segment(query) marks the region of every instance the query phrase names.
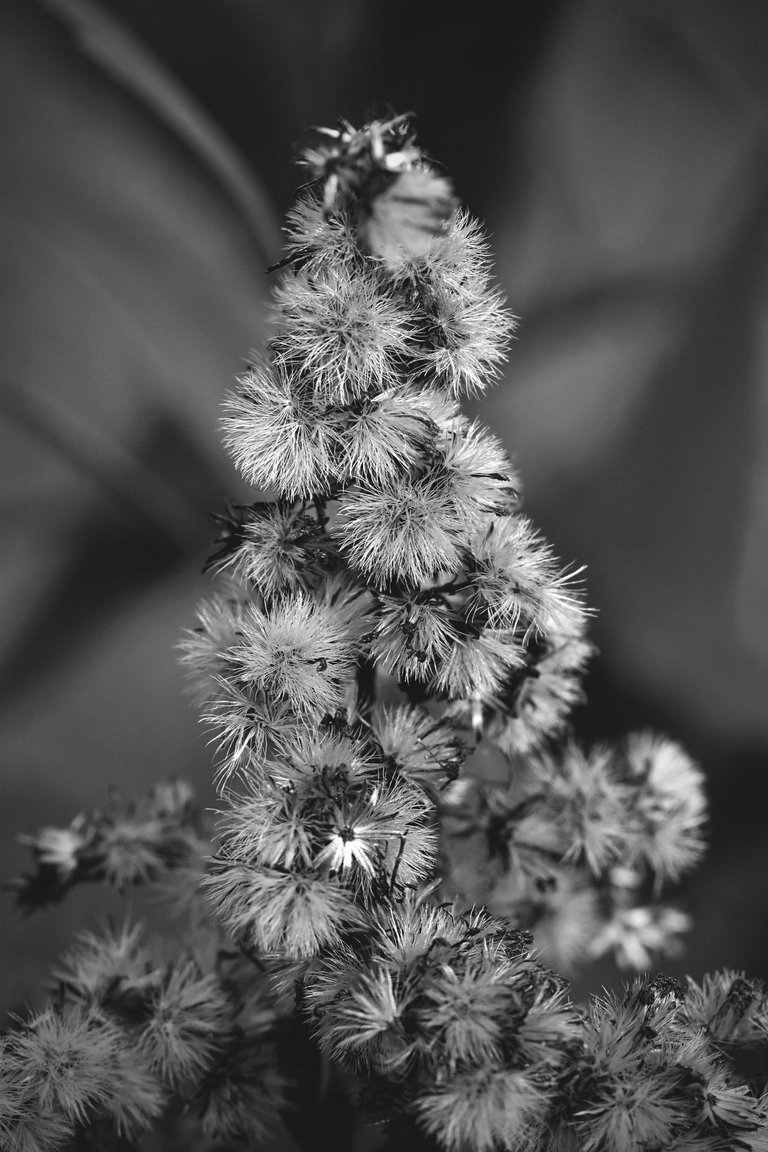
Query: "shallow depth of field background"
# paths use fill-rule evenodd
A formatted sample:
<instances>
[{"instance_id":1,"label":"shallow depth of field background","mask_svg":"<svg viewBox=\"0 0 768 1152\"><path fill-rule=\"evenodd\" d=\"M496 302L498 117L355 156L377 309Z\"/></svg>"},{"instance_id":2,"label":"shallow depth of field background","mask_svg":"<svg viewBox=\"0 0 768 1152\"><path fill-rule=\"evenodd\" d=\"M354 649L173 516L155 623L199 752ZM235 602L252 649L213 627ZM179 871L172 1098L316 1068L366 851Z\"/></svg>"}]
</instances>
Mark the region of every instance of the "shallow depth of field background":
<instances>
[{"instance_id":1,"label":"shallow depth of field background","mask_svg":"<svg viewBox=\"0 0 768 1152\"><path fill-rule=\"evenodd\" d=\"M521 322L505 377L472 409L504 439L523 476L528 510L565 560L586 565L599 654L587 683L591 703L573 718L584 739L616 737L631 728L654 726L684 743L707 772L712 812L709 856L675 897L695 918L686 954L662 967L675 974L728 966L768 978L768 9L762 0L537 0L529 5L368 0L4 0L0 8L0 733L0 879L19 873L26 859L14 836L102 803L111 784L130 796L162 776L185 775L210 799L210 752L184 693L174 647L208 585L199 573L214 533L210 514L246 494L218 441L219 401L264 333L269 284L264 268L280 256L280 221L301 178L291 157L307 126L403 110L416 112L420 143L453 174L458 193L491 233L497 276ZM25 921L0 894L0 1010L17 1009L39 996L46 973L76 928L95 923L102 894L94 888ZM577 989L595 989L620 977L608 963L582 972Z\"/></svg>"}]
</instances>

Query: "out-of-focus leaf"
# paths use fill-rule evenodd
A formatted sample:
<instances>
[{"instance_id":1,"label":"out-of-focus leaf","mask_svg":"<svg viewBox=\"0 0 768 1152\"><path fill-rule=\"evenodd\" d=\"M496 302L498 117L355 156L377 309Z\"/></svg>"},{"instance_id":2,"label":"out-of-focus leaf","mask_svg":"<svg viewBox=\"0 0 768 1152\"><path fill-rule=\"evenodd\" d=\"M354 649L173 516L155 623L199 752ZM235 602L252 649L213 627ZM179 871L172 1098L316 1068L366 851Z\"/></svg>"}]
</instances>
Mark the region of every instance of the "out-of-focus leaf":
<instances>
[{"instance_id":1,"label":"out-of-focus leaf","mask_svg":"<svg viewBox=\"0 0 768 1152\"><path fill-rule=\"evenodd\" d=\"M270 262L270 252L279 226L271 204L248 167L202 106L195 102L157 57L124 25L93 0L36 0L63 20L83 51L128 91L134 93L145 109L153 112L159 121L167 125L178 139L186 142L199 161L208 166L228 193L253 232L254 245L264 266Z\"/></svg>"},{"instance_id":2,"label":"out-of-focus leaf","mask_svg":"<svg viewBox=\"0 0 768 1152\"><path fill-rule=\"evenodd\" d=\"M0 279L4 334L0 409L3 413L6 526L12 526L13 586L24 589L23 602L5 601L15 638L13 652L25 647L37 675L43 678L58 659L74 655L96 621L90 613L92 566L85 562L104 519L103 500L117 517L129 509L145 521L146 540L134 544L147 557L158 548L158 532L172 548L194 555L204 539L208 506L228 481L217 433L217 403L263 325L264 263L277 248L276 233L261 190L190 102L113 22L109 28L109 54L100 50L98 67L80 53L79 42L106 44L100 15L84 3L50 3L77 21L81 36L29 6L10 4L3 11L2 68L3 105L14 110L3 131L2 260ZM131 567L104 546L104 561L115 560L114 604L131 601ZM39 534L46 540L48 564L23 572ZM66 619L67 644L58 652L52 619ZM16 694L26 685L0 658L0 679L13 678ZM187 457L187 467L173 475L169 461ZM122 89L129 70L134 72L130 96ZM82 594L71 596L79 574ZM193 464L199 480L189 487ZM76 541L91 541L83 554Z\"/></svg>"}]
</instances>

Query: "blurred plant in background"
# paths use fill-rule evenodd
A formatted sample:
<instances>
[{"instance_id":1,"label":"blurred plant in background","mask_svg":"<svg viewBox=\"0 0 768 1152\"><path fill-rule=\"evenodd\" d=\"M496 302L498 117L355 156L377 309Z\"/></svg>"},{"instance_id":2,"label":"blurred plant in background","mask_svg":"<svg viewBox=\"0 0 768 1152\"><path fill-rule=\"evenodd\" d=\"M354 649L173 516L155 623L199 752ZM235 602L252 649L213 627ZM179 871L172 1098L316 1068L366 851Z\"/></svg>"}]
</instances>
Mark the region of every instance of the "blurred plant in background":
<instances>
[{"instance_id":1,"label":"blurred plant in background","mask_svg":"<svg viewBox=\"0 0 768 1152\"><path fill-rule=\"evenodd\" d=\"M569 724L591 648L579 570L563 568L522 507L520 484L501 442L457 403L497 376L513 322L492 279L482 230L457 205L450 183L418 148L407 116L354 127L343 121L302 153L310 178L289 214L284 274L274 292L274 329L228 401L223 437L245 480L273 497L229 506L210 565L220 582L182 645L198 702L218 748L219 821L213 830L184 784L157 785L143 801L122 802L26 837L34 867L15 887L25 909L55 902L81 880L103 879L120 889L149 883L180 918L181 930L146 939L132 926L84 936L57 972L53 999L8 1030L2 1042L0 1127L10 1148L122 1147L154 1129L162 1147L236 1147L291 1136L307 1147L332 1108L346 1141L366 1122L386 1145L427 1139L449 1150L727 1149L768 1148L765 1078L768 1002L762 983L732 969L687 982L648 974L583 1006L570 1000L563 970L612 948L623 966L648 969L653 952L673 950L687 917L657 903L664 884L688 872L702 855L705 812L701 772L676 743L643 730L617 746L580 744Z\"/></svg>"}]
</instances>

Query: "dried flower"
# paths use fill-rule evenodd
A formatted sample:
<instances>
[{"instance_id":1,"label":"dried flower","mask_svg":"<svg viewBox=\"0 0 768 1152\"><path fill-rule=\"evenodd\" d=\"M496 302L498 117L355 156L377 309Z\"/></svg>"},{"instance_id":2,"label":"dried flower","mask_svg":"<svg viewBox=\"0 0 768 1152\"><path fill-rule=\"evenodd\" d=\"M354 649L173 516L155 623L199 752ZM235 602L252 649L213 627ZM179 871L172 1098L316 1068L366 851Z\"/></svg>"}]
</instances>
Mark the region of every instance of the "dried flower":
<instances>
[{"instance_id":1,"label":"dried flower","mask_svg":"<svg viewBox=\"0 0 768 1152\"><path fill-rule=\"evenodd\" d=\"M612 918L594 938L590 948L591 956L600 956L612 949L619 965L641 971L651 968L654 954L674 956L679 953L681 946L680 936L690 928L690 917L675 908L641 906L617 910Z\"/></svg>"},{"instance_id":2,"label":"dried flower","mask_svg":"<svg viewBox=\"0 0 768 1152\"><path fill-rule=\"evenodd\" d=\"M418 1113L426 1131L451 1152L471 1146L481 1152L489 1152L499 1146L507 1148L525 1147L527 1140L545 1123L548 1109L546 1097L532 1077L523 1070L512 1070L490 1066L463 1073L436 1086L434 1091L423 1094L417 1102Z\"/></svg>"},{"instance_id":3,"label":"dried flower","mask_svg":"<svg viewBox=\"0 0 768 1152\"><path fill-rule=\"evenodd\" d=\"M91 837L91 829L87 826L84 816L78 816L67 828L43 827L34 834L20 836L19 841L30 849L41 866L54 869L58 872L63 882L67 881L79 866L82 853L87 846Z\"/></svg>"},{"instance_id":4,"label":"dried flower","mask_svg":"<svg viewBox=\"0 0 768 1152\"><path fill-rule=\"evenodd\" d=\"M466 755L466 749L454 729L448 724L435 719L424 709L414 706L388 708L380 704L373 710L370 722L372 735L385 758L406 778L422 786L438 786L455 778Z\"/></svg>"},{"instance_id":5,"label":"dried flower","mask_svg":"<svg viewBox=\"0 0 768 1152\"><path fill-rule=\"evenodd\" d=\"M606 746L598 746L586 752L571 740L564 747L556 760L551 755L541 754L530 761L531 775L544 791L550 818L561 831L564 860L574 862L584 861L594 874L599 874L620 857L626 841L627 790L615 769L613 751Z\"/></svg>"},{"instance_id":6,"label":"dried flower","mask_svg":"<svg viewBox=\"0 0 768 1152\"><path fill-rule=\"evenodd\" d=\"M35 1100L37 1107L44 1115L61 1114L70 1124L81 1124L115 1094L115 1066L121 1046L120 1034L117 1028L106 1022L97 1009L77 1004L62 1013L51 1004L44 1007L30 1020L24 1030L14 1033L10 1042L9 1056L23 1069L21 1084L28 1097Z\"/></svg>"},{"instance_id":7,"label":"dried flower","mask_svg":"<svg viewBox=\"0 0 768 1152\"><path fill-rule=\"evenodd\" d=\"M257 362L240 378L240 390L229 398L223 423L224 441L245 479L257 488L276 491L280 496L291 500L329 491L334 473L338 442L338 414L326 408L294 380L276 366L255 358Z\"/></svg>"},{"instance_id":8,"label":"dried flower","mask_svg":"<svg viewBox=\"0 0 768 1152\"><path fill-rule=\"evenodd\" d=\"M165 1082L174 1087L189 1090L213 1064L217 1053L225 1047L232 1026L233 1006L221 983L215 975L202 973L192 961L170 967L157 984L147 1006L147 1019L138 1037L138 1047L147 1060L152 1071L160 1074Z\"/></svg>"},{"instance_id":9,"label":"dried flower","mask_svg":"<svg viewBox=\"0 0 768 1152\"><path fill-rule=\"evenodd\" d=\"M222 922L236 939L241 939L266 956L287 956L301 959L313 956L322 948L339 942L343 929L349 929L361 924L361 915L345 890L331 879L321 875L295 873L220 858L203 883Z\"/></svg>"},{"instance_id":10,"label":"dried flower","mask_svg":"<svg viewBox=\"0 0 768 1152\"><path fill-rule=\"evenodd\" d=\"M573 635L581 632L586 609L574 584L581 570L561 570L554 557L550 545L543 540L525 516L493 517L475 532L469 544L475 561L468 611L483 612L490 621L510 627L520 627L526 635L548 636L553 633Z\"/></svg>"},{"instance_id":11,"label":"dried flower","mask_svg":"<svg viewBox=\"0 0 768 1152\"><path fill-rule=\"evenodd\" d=\"M363 484L357 485L347 491L340 502L337 523L333 529L342 553L352 566L383 588L395 580L416 586L435 577L440 571L453 572L458 570L460 560L461 528L456 524L452 508L444 499L443 485L439 477L428 474L417 480L403 478L376 488Z\"/></svg>"},{"instance_id":12,"label":"dried flower","mask_svg":"<svg viewBox=\"0 0 768 1152\"><path fill-rule=\"evenodd\" d=\"M346 684L354 672L355 644L332 609L300 591L275 602L265 611L250 603L242 612L238 641L225 651L225 658L234 679L253 688L278 705L285 704L297 715L318 717L327 712L332 712L344 703Z\"/></svg>"},{"instance_id":13,"label":"dried flower","mask_svg":"<svg viewBox=\"0 0 768 1152\"><path fill-rule=\"evenodd\" d=\"M288 277L276 290L275 299L278 333L271 345L275 366L285 379L306 382L316 403L322 406L345 405L367 394L374 395L387 387L408 352L411 325L408 313L382 284L374 269L362 271L342 263Z\"/></svg>"},{"instance_id":14,"label":"dried flower","mask_svg":"<svg viewBox=\"0 0 768 1152\"><path fill-rule=\"evenodd\" d=\"M632 807L632 818L637 829L632 855L633 860L645 860L658 876L676 880L700 859L704 851L702 831L706 818L706 800L703 789L703 775L680 746L668 739L649 732L631 734L626 743L626 761L629 778L637 788Z\"/></svg>"}]
</instances>

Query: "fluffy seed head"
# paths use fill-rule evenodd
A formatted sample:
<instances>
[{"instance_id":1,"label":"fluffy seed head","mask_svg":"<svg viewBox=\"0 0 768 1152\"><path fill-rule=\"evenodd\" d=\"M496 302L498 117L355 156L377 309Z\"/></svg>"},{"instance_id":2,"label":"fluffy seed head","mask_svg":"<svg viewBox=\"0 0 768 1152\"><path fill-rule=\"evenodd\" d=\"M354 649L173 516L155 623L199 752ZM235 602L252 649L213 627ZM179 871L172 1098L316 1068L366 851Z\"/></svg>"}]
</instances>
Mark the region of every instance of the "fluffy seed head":
<instances>
[{"instance_id":1,"label":"fluffy seed head","mask_svg":"<svg viewBox=\"0 0 768 1152\"><path fill-rule=\"evenodd\" d=\"M273 491L290 500L326 493L336 472L336 459L339 449L339 430L334 412L315 401L308 386L278 370L267 362L258 361L240 378L240 389L227 400L223 422L224 442L245 479L257 489Z\"/></svg>"},{"instance_id":2,"label":"fluffy seed head","mask_svg":"<svg viewBox=\"0 0 768 1152\"><path fill-rule=\"evenodd\" d=\"M367 393L379 393L396 373L409 348L410 325L407 313L373 274L339 265L309 274L302 272L287 276L275 294L279 331L271 346L276 366L287 379L304 382L319 405L344 405Z\"/></svg>"},{"instance_id":3,"label":"fluffy seed head","mask_svg":"<svg viewBox=\"0 0 768 1152\"><path fill-rule=\"evenodd\" d=\"M460 536L450 506L446 507L442 487L427 478L414 481L406 478L378 488L361 484L347 491L340 503L338 520L334 530L342 552L353 566L382 586L394 580L416 585L431 579L440 571L455 572L459 565Z\"/></svg>"},{"instance_id":4,"label":"fluffy seed head","mask_svg":"<svg viewBox=\"0 0 768 1152\"><path fill-rule=\"evenodd\" d=\"M354 674L355 646L332 609L301 591L276 602L263 612L255 605L247 605L242 614L240 642L228 649L226 655L232 674L244 683L253 686L269 700L286 704L298 715L318 718L326 712L333 712L344 703L347 682Z\"/></svg>"}]
</instances>

